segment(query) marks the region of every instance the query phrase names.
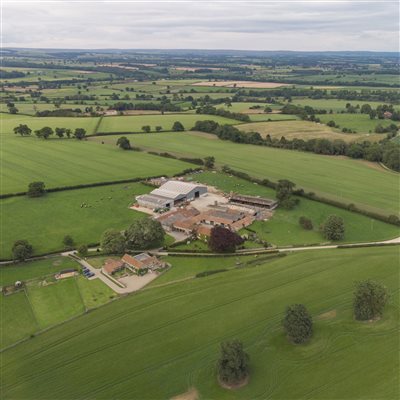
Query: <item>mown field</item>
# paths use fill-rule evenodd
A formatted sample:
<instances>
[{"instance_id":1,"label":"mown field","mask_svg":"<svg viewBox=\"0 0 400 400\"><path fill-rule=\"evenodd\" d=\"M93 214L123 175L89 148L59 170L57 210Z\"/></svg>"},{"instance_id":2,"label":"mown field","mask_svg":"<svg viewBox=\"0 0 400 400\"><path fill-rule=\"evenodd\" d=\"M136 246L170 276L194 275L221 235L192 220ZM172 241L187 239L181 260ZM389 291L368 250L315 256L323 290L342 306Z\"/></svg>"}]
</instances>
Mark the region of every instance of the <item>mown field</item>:
<instances>
[{"instance_id":1,"label":"mown field","mask_svg":"<svg viewBox=\"0 0 400 400\"><path fill-rule=\"evenodd\" d=\"M114 146L108 146L87 141L80 141L73 139L53 139L43 140L36 138L7 136L3 135L2 139L1 178L1 194L26 191L29 183L35 181L44 181L47 188L118 180L161 175L172 175L194 166L187 163L176 160L153 156L143 152L127 151L121 150L115 145L117 138L114 138ZM132 146L136 143L132 140Z\"/></svg>"},{"instance_id":2,"label":"mown field","mask_svg":"<svg viewBox=\"0 0 400 400\"><path fill-rule=\"evenodd\" d=\"M334 399L394 399L399 397L398 374L398 247L303 252L276 259L256 267L232 271L143 291L134 296L128 296L47 332L2 353L1 391L3 399L32 398L83 399L89 397L102 399L115 398L165 399L185 392L194 386L201 398L233 399L286 398L289 392L292 398ZM220 342L234 338L242 340L251 362L251 378L247 387L234 391L223 389L217 383L215 366ZM392 295L383 318L375 323L359 323L353 319L351 310L354 281L368 278L375 279L386 284ZM294 346L287 341L280 324L286 306L298 302L305 304L314 317L314 336L307 345Z\"/></svg>"},{"instance_id":3,"label":"mown field","mask_svg":"<svg viewBox=\"0 0 400 400\"><path fill-rule=\"evenodd\" d=\"M152 115L109 117L103 118L97 132L143 132L142 127L148 124L151 128L151 131L155 131L156 126L161 126L163 130L168 131L172 130L173 124L178 121L182 123L186 130L190 130L194 126L196 121L203 120L213 120L221 124L234 124L238 121L217 116L193 114L167 114L163 115Z\"/></svg>"},{"instance_id":4,"label":"mown field","mask_svg":"<svg viewBox=\"0 0 400 400\"><path fill-rule=\"evenodd\" d=\"M296 138L306 140L318 138L333 140L339 139L348 142L367 140L381 140L383 135L362 135L348 134L337 132L331 128L321 123L317 123L305 121L281 121L277 120L272 122L259 122L247 124L243 124L237 127L246 132L258 132L264 139L268 134L272 137L280 139L283 135L287 140L292 140ZM278 116L281 114L274 114Z\"/></svg>"},{"instance_id":5,"label":"mown field","mask_svg":"<svg viewBox=\"0 0 400 400\"><path fill-rule=\"evenodd\" d=\"M317 244L327 242L320 233L319 228L329 215L337 215L343 218L345 225L345 238L338 243L378 241L390 239L400 235L400 228L362 215L317 202L301 198L299 205L292 210L286 210L279 208L275 210L272 218L267 221L255 221L249 228L250 230L242 229L241 234L251 234L254 230L259 238L277 246ZM197 174L192 177L202 183L217 187L226 193L234 192L269 198L275 198L275 191L271 189L225 174L206 173ZM309 218L313 223L314 229L305 231L299 224L299 218L303 216Z\"/></svg>"},{"instance_id":6,"label":"mown field","mask_svg":"<svg viewBox=\"0 0 400 400\"><path fill-rule=\"evenodd\" d=\"M146 215L128 208L135 202L135 196L148 192L152 189L139 183L122 184L50 193L40 198L16 197L0 200L1 209L0 216L2 227L7 234L1 236L0 245L0 258L8 258L12 256L11 249L14 242L21 239L27 240L33 245L35 254L41 254L64 249L62 242L65 235L70 235L74 240L76 245L94 243L98 243L102 234L106 229L113 228L121 230L126 228L137 219L142 218Z\"/></svg>"},{"instance_id":7,"label":"mown field","mask_svg":"<svg viewBox=\"0 0 400 400\"><path fill-rule=\"evenodd\" d=\"M208 156L214 156L219 165L227 164L233 168L260 178L267 178L274 181L281 179L289 179L307 191L311 191L321 195L348 203L353 203L359 206L382 213L391 214L398 214L399 194L394 188L398 185L399 175L369 163L352 159L317 155L309 153L240 144L219 140L213 135L186 132L186 133L140 134L132 136L136 146L165 151L177 154L201 157ZM94 140L102 140L113 144L117 137L108 137Z\"/></svg>"},{"instance_id":8,"label":"mown field","mask_svg":"<svg viewBox=\"0 0 400 400\"><path fill-rule=\"evenodd\" d=\"M62 257L48 259L13 265L1 268L1 285L10 285L20 280L26 283L25 289L9 295L0 295L1 327L1 348L6 347L39 331L81 314L86 310L94 308L106 303L116 296L111 289L98 279L90 281L82 276L55 281L54 274L66 268L80 269L79 265L73 260Z\"/></svg>"}]
</instances>

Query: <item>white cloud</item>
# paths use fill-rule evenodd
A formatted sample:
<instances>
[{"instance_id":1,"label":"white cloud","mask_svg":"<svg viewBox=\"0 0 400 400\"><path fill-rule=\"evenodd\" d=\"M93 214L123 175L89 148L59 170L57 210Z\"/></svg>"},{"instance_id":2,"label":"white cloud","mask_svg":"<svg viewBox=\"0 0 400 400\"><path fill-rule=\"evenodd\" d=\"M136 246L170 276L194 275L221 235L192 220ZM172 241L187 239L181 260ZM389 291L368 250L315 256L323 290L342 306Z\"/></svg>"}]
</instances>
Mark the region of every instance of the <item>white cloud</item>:
<instances>
[{"instance_id":1,"label":"white cloud","mask_svg":"<svg viewBox=\"0 0 400 400\"><path fill-rule=\"evenodd\" d=\"M399 51L398 35L399 4L392 1L373 2L363 1L307 1L205 1L199 2L177 1L36 1L3 0L3 45L9 47L68 48L96 48L165 49L172 48L225 49L284 50L358 50Z\"/></svg>"}]
</instances>

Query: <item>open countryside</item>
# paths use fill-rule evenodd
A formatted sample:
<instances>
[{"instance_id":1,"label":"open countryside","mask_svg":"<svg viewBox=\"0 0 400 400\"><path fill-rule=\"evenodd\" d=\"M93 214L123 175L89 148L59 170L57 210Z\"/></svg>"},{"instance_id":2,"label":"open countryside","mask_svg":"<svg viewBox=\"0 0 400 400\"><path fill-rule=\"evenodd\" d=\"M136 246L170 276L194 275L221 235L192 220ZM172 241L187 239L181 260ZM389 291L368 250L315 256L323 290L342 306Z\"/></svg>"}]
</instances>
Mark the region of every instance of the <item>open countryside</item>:
<instances>
[{"instance_id":1,"label":"open countryside","mask_svg":"<svg viewBox=\"0 0 400 400\"><path fill-rule=\"evenodd\" d=\"M1 19L4 36L0 75L0 395L3 400L126 400L229 400L328 400L394 400L400 397L399 373L400 155L400 96L398 39L398 10L393 3L334 2L327 4L297 2L231 3L118 2L112 1L95 4L60 2L3 5Z\"/></svg>"}]
</instances>

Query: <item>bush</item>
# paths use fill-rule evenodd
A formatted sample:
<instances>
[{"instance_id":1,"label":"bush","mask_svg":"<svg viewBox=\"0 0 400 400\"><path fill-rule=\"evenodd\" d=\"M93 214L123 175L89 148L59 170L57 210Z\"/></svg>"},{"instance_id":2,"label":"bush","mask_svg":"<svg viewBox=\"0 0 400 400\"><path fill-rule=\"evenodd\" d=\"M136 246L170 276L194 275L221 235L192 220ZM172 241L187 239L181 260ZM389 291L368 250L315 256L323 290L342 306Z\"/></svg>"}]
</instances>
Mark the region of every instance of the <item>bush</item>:
<instances>
[{"instance_id":1,"label":"bush","mask_svg":"<svg viewBox=\"0 0 400 400\"><path fill-rule=\"evenodd\" d=\"M244 241L237 233L233 232L228 229L221 226L215 226L211 231L211 235L208 242L210 249L214 252L221 253L228 252L235 252L236 246L242 244Z\"/></svg>"},{"instance_id":2,"label":"bush","mask_svg":"<svg viewBox=\"0 0 400 400\"><path fill-rule=\"evenodd\" d=\"M78 252L79 256L84 257L86 257L88 254L88 246L86 245L82 245L78 247Z\"/></svg>"},{"instance_id":3,"label":"bush","mask_svg":"<svg viewBox=\"0 0 400 400\"><path fill-rule=\"evenodd\" d=\"M221 382L230 385L234 385L242 382L249 376L249 355L244 351L242 342L236 340L232 340L234 341L221 343L220 352L220 357L217 364L218 377Z\"/></svg>"},{"instance_id":4,"label":"bush","mask_svg":"<svg viewBox=\"0 0 400 400\"><path fill-rule=\"evenodd\" d=\"M354 294L353 307L355 319L364 321L381 317L385 306L388 300L388 293L386 287L380 283L369 280L357 282Z\"/></svg>"},{"instance_id":5,"label":"bush","mask_svg":"<svg viewBox=\"0 0 400 400\"><path fill-rule=\"evenodd\" d=\"M286 308L286 313L283 322L283 326L288 336L288 338L296 344L304 343L310 339L313 333L312 320L311 316L308 312L305 306L301 304L295 304Z\"/></svg>"},{"instance_id":6,"label":"bush","mask_svg":"<svg viewBox=\"0 0 400 400\"><path fill-rule=\"evenodd\" d=\"M117 140L116 145L120 147L122 149L126 150L130 150L131 148L130 142L127 137L123 136Z\"/></svg>"},{"instance_id":7,"label":"bush","mask_svg":"<svg viewBox=\"0 0 400 400\"><path fill-rule=\"evenodd\" d=\"M24 240L18 240L13 244L12 251L14 260L23 261L31 257L33 253L33 249L32 245L30 245L28 241Z\"/></svg>"},{"instance_id":8,"label":"bush","mask_svg":"<svg viewBox=\"0 0 400 400\"><path fill-rule=\"evenodd\" d=\"M174 122L172 129L174 131L184 131L185 129L182 123L178 121Z\"/></svg>"},{"instance_id":9,"label":"bush","mask_svg":"<svg viewBox=\"0 0 400 400\"><path fill-rule=\"evenodd\" d=\"M331 240L335 241L340 240L344 238L345 230L344 222L342 218L338 216L334 215L330 215L327 219L321 226L321 231L323 235L327 240Z\"/></svg>"},{"instance_id":10,"label":"bush","mask_svg":"<svg viewBox=\"0 0 400 400\"><path fill-rule=\"evenodd\" d=\"M44 182L31 182L28 187L27 195L30 197L38 197L42 196L46 193L45 186Z\"/></svg>"},{"instance_id":11,"label":"bush","mask_svg":"<svg viewBox=\"0 0 400 400\"><path fill-rule=\"evenodd\" d=\"M313 228L313 224L311 220L303 216L299 218L299 223L302 228L306 230L312 230Z\"/></svg>"},{"instance_id":12,"label":"bush","mask_svg":"<svg viewBox=\"0 0 400 400\"><path fill-rule=\"evenodd\" d=\"M74 244L74 240L73 239L70 235L66 235L63 239L63 244L67 250L73 248Z\"/></svg>"}]
</instances>

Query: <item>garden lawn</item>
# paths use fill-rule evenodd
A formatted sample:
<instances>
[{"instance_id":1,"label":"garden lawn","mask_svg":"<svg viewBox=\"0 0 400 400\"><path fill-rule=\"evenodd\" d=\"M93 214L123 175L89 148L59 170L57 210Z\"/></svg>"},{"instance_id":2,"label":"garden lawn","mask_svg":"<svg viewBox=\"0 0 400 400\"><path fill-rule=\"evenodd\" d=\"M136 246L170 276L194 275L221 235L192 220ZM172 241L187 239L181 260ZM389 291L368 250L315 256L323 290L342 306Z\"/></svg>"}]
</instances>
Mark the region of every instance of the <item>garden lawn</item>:
<instances>
[{"instance_id":1,"label":"garden lawn","mask_svg":"<svg viewBox=\"0 0 400 400\"><path fill-rule=\"evenodd\" d=\"M384 214L397 214L399 210L399 193L397 189L399 181L399 174L383 169L377 164L341 157L316 155L316 154L251 145L240 144L219 140L213 135L185 132L187 133L140 134L134 136L135 144L141 147L195 157L214 156L219 167L225 164L237 170L258 178L265 178L275 181L282 179L289 179L305 190L314 192L325 197L343 202L347 204L352 203L362 208Z\"/></svg>"},{"instance_id":2,"label":"garden lawn","mask_svg":"<svg viewBox=\"0 0 400 400\"><path fill-rule=\"evenodd\" d=\"M2 137L2 155L0 168L1 194L26 191L30 182L37 181L43 181L47 188L61 187L73 185L94 183L164 175L170 176L193 166L194 165L177 160L164 158L150 155L143 152L121 150L115 145L117 138L114 138L113 146L107 146L91 141L80 141L73 139L55 139L43 140L33 137L15 137L11 134ZM130 138L131 144L135 145L135 138Z\"/></svg>"},{"instance_id":3,"label":"garden lawn","mask_svg":"<svg viewBox=\"0 0 400 400\"><path fill-rule=\"evenodd\" d=\"M69 278L59 281L50 283L46 286L42 286L42 283L36 283L28 285L27 290L29 299L40 328L42 329L61 322L78 315L84 312L84 305L75 278Z\"/></svg>"},{"instance_id":4,"label":"garden lawn","mask_svg":"<svg viewBox=\"0 0 400 400\"><path fill-rule=\"evenodd\" d=\"M7 296L0 294L0 314L1 318L0 331L0 347L3 348L8 346L28 336L33 334L39 329L25 292L23 290Z\"/></svg>"},{"instance_id":5,"label":"garden lawn","mask_svg":"<svg viewBox=\"0 0 400 400\"><path fill-rule=\"evenodd\" d=\"M86 309L90 309L95 308L108 302L112 299L117 296L104 282L99 279L90 280L80 275L77 279L77 284L82 298Z\"/></svg>"},{"instance_id":6,"label":"garden lawn","mask_svg":"<svg viewBox=\"0 0 400 400\"><path fill-rule=\"evenodd\" d=\"M12 285L17 281L27 281L39 278L43 278L50 275L53 275L62 270L72 268L79 269L79 264L71 258L65 257L53 257L29 262L13 264L6 266L1 266L0 271L0 286Z\"/></svg>"},{"instance_id":7,"label":"garden lawn","mask_svg":"<svg viewBox=\"0 0 400 400\"><path fill-rule=\"evenodd\" d=\"M171 131L174 122L178 121L182 123L185 129L189 130L194 126L196 121L205 120L213 120L221 124L236 124L238 121L213 115L187 114L166 114L164 115L151 115L129 116L125 116L107 117L103 118L98 130L98 132L143 132L142 127L146 125L150 126L152 131L154 132L156 126L161 126L164 131Z\"/></svg>"},{"instance_id":8,"label":"garden lawn","mask_svg":"<svg viewBox=\"0 0 400 400\"><path fill-rule=\"evenodd\" d=\"M142 291L134 296L128 296L42 334L33 340L18 345L2 354L1 390L3 399L34 398L164 399L179 395L194 386L200 397L209 399L300 398L353 400L358 399L394 399L399 397L398 291L399 278L398 263L399 247L337 250L307 251L292 254L253 268L240 269ZM241 340L250 357L250 380L248 385L237 391L225 390L218 385L215 367L221 342L235 338ZM391 294L382 319L373 323L357 323L352 316L352 296L355 280L374 279L386 285ZM287 340L280 324L286 306L299 302L305 304L314 319L314 335L308 344L296 347Z\"/></svg>"},{"instance_id":9,"label":"garden lawn","mask_svg":"<svg viewBox=\"0 0 400 400\"><path fill-rule=\"evenodd\" d=\"M122 230L126 228L135 221L147 215L131 209L130 205L135 202L135 196L151 191L151 187L138 183L121 184L50 193L40 198L16 197L0 200L2 228L6 235L1 235L0 246L0 258L10 258L12 245L16 240L23 239L27 240L33 245L35 254L39 254L64 250L63 239L65 235L70 235L77 246L83 244L98 243L104 230L112 228Z\"/></svg>"}]
</instances>

